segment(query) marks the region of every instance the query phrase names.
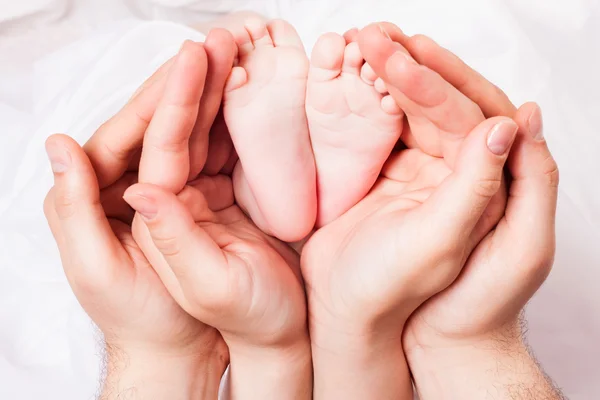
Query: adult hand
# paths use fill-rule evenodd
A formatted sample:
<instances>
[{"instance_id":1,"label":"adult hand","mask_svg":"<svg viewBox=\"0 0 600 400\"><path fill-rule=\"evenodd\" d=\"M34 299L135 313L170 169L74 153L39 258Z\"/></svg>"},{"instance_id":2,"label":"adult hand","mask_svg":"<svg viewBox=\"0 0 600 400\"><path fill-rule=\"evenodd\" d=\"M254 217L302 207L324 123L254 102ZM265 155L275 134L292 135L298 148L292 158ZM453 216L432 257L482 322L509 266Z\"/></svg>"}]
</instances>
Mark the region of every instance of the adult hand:
<instances>
[{"instance_id":1,"label":"adult hand","mask_svg":"<svg viewBox=\"0 0 600 400\"><path fill-rule=\"evenodd\" d=\"M172 93L180 91L182 82L188 86L190 77L185 75L193 70L192 89L201 94L207 69L205 49L199 44L187 43L176 59L164 65L138 92L124 109L100 128L86 146L87 155L70 137L54 135L46 144L55 177L55 184L45 200L45 213L59 248L65 272L74 292L82 306L103 332L107 343L108 373L103 390L103 398L116 398L128 393L157 398L189 398L203 393L208 396L216 395L220 377L227 363L227 349L217 331L196 320L180 308L169 294L133 239L129 224L133 213L121 198L125 190L137 177L127 169L136 169L136 155L149 123L159 130L161 121L152 117L164 115L164 108L175 110L166 98ZM223 46L232 40L227 33L217 32L207 39L206 49ZM170 164L173 169L179 168L179 164ZM228 63L231 68L233 52Z\"/></svg>"},{"instance_id":2,"label":"adult hand","mask_svg":"<svg viewBox=\"0 0 600 400\"><path fill-rule=\"evenodd\" d=\"M133 223L133 236L172 296L185 311L196 318L218 329L228 345L231 357L229 387L231 397L274 398L310 398L312 386L310 346L306 321L306 306L297 253L284 244L260 231L235 203L231 178L225 175L209 176L205 167L203 174L184 188L179 185L188 179L186 168L164 171L164 165L186 165L188 137L192 134L191 125L184 120L197 107L199 98L194 96L195 87L174 94L166 101L183 106L181 110L169 108L170 114L155 114L156 130L151 123L144 141L140 164L140 183L129 188L123 198L138 212ZM161 127L160 121L168 121L177 128L170 132ZM192 68L182 78L194 73ZM213 173L217 170L209 165Z\"/></svg>"},{"instance_id":3,"label":"adult hand","mask_svg":"<svg viewBox=\"0 0 600 400\"><path fill-rule=\"evenodd\" d=\"M521 310L549 273L554 255L554 227L558 179L558 170L543 138L541 110L534 104L527 104L517 109L502 91L464 63L456 56L423 35L407 36L391 24L384 23L370 29L372 41L383 32L402 45L421 66L426 75L442 78L451 85L449 90L457 89L478 105L486 117L502 115L513 118L519 125L519 134L508 162L509 171L512 176L507 207L497 226L474 251L462 273L453 285L427 302L412 315L405 329L404 346L421 398L440 398L444 392L458 398L477 398L490 389L503 396L526 396L554 398L560 397L529 354L524 343L518 319ZM390 71L403 67L395 64L389 51L378 60ZM396 86L399 92L405 83L392 79L387 86ZM496 370L496 376L491 376L483 371ZM474 380L479 382L478 386L471 385Z\"/></svg>"},{"instance_id":4,"label":"adult hand","mask_svg":"<svg viewBox=\"0 0 600 400\"><path fill-rule=\"evenodd\" d=\"M417 148L426 154L443 159L450 168L454 168L463 141L473 128L484 120L484 114L480 105L467 96L472 92L471 86L465 84L455 87L441 75L427 66L418 63L403 44L410 42L400 29L389 23L371 24L359 32L354 34L366 61L379 78L374 85L384 85L399 106L405 113L406 117L401 139L409 148ZM494 196L477 227L475 236L481 240L499 221L506 205L506 190L503 182L503 188ZM467 88L467 94L458 90ZM444 72L453 71L448 66Z\"/></svg>"},{"instance_id":5,"label":"adult hand","mask_svg":"<svg viewBox=\"0 0 600 400\"><path fill-rule=\"evenodd\" d=\"M134 236L173 297L188 313L218 329L228 345L231 357L229 387L231 398L311 398L311 360L306 318L306 306L297 253L286 245L260 231L234 203L232 182L228 176L219 175L214 177L201 177L195 184L200 190L188 186L178 195L152 184L137 184L125 191L125 199L138 213L134 225Z\"/></svg>"},{"instance_id":6,"label":"adult hand","mask_svg":"<svg viewBox=\"0 0 600 400\"><path fill-rule=\"evenodd\" d=\"M542 136L542 118L539 106L529 103L519 109L516 119L520 129L507 165L512 178L506 211L498 225L474 250L458 279L446 290L433 297L412 314L404 330L403 344L419 393L423 399L437 399L444 393L451 393L458 398L478 398L492 389L498 393L499 398L513 398L514 393L532 393L531 398L560 398L528 352L524 343L519 317L524 306L539 288L550 272L555 250L555 220L558 180L558 169ZM501 371L492 376L484 372L492 365L504 365ZM465 384L466 374L471 382L477 376L478 385Z\"/></svg>"},{"instance_id":7,"label":"adult hand","mask_svg":"<svg viewBox=\"0 0 600 400\"><path fill-rule=\"evenodd\" d=\"M404 324L411 313L428 298L444 289L454 281L479 238L475 229L490 200L499 191L504 165L517 130L516 124L508 118L496 118L482 122L465 138L453 172L442 159L432 157L416 148L393 154L371 193L355 207L335 221L316 232L302 251L302 271L306 282L309 305L309 318L315 373L315 397L332 398L408 398L412 389L401 346L401 337Z\"/></svg>"}]
</instances>

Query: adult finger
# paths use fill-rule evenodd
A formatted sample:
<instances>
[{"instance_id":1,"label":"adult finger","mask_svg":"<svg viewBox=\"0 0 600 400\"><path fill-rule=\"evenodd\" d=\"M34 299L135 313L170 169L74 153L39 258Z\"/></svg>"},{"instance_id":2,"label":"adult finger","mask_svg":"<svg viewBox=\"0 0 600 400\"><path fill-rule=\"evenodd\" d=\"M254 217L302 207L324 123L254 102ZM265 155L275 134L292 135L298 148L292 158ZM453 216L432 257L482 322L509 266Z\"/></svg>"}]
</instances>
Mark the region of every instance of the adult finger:
<instances>
[{"instance_id":1,"label":"adult finger","mask_svg":"<svg viewBox=\"0 0 600 400\"><path fill-rule=\"evenodd\" d=\"M546 263L538 266L543 270L547 269L546 274L542 274L544 279L552 263L555 247L555 220L558 194L559 174L556 162L552 156L543 135L542 111L536 103L527 103L516 112L515 119L520 126L519 134L508 161L508 169L512 178L505 217L512 233L508 236L518 244L523 252L532 254L534 258L542 260Z\"/></svg>"},{"instance_id":2,"label":"adult finger","mask_svg":"<svg viewBox=\"0 0 600 400\"><path fill-rule=\"evenodd\" d=\"M359 35L358 42L365 59L375 72L385 83L390 94L406 114L415 140L421 149L434 156L443 156L450 166L454 165L455 158L462 141L467 134L485 118L478 106L434 71L417 63L403 46L394 40L380 24L373 24L363 29Z\"/></svg>"},{"instance_id":3,"label":"adult finger","mask_svg":"<svg viewBox=\"0 0 600 400\"><path fill-rule=\"evenodd\" d=\"M108 287L118 268L119 261L123 259L123 249L112 231L101 204L98 182L92 166L83 149L70 137L63 135L53 135L46 141L46 148L54 175L53 197L46 206L53 211L49 222L54 233L60 231L62 240L58 241L61 253L68 257L68 262L64 264L65 272L70 282L74 283L74 290L91 290L98 287Z\"/></svg>"},{"instance_id":4,"label":"adult finger","mask_svg":"<svg viewBox=\"0 0 600 400\"><path fill-rule=\"evenodd\" d=\"M503 91L469 66L456 55L439 45L432 39L424 35L417 35L410 37L403 35L397 35L398 41L406 48L419 64L426 66L437 73L480 107L486 117L501 116L513 117L517 109Z\"/></svg>"},{"instance_id":5,"label":"adult finger","mask_svg":"<svg viewBox=\"0 0 600 400\"><path fill-rule=\"evenodd\" d=\"M200 104L197 120L189 141L190 161L190 168L189 179L195 178L202 170L207 160L208 153L209 133L220 109L224 88L236 56L237 48L232 34L224 29L216 28L210 32L204 44L208 64L206 81Z\"/></svg>"},{"instance_id":6,"label":"adult finger","mask_svg":"<svg viewBox=\"0 0 600 400\"><path fill-rule=\"evenodd\" d=\"M503 294L486 305L492 310L484 311L482 315L489 315L499 321L514 316L515 310L520 310L529 300L544 282L551 271L556 247L555 238L555 225L559 178L557 165L550 152L543 135L542 113L538 105L529 102L518 109L514 117L519 126L519 131L507 163L508 169L513 179L509 189L509 197L504 219L497 227L494 238L499 253L489 258L499 261L484 268L473 268L465 279L464 285L475 284L479 287L492 288Z\"/></svg>"},{"instance_id":7,"label":"adult finger","mask_svg":"<svg viewBox=\"0 0 600 400\"><path fill-rule=\"evenodd\" d=\"M102 125L94 134L83 147L95 171L101 189L113 184L128 169L131 159L141 147L144 135L154 113L159 100L163 93L167 74L172 65L171 59L158 69L141 87L125 106L117 114Z\"/></svg>"},{"instance_id":8,"label":"adult finger","mask_svg":"<svg viewBox=\"0 0 600 400\"><path fill-rule=\"evenodd\" d=\"M202 175L195 180L188 183L188 186L192 187L201 192L206 200L209 209L213 211L219 211L232 206L235 202L234 194L231 177L221 174L217 175L211 176Z\"/></svg>"},{"instance_id":9,"label":"adult finger","mask_svg":"<svg viewBox=\"0 0 600 400\"><path fill-rule=\"evenodd\" d=\"M144 137L142 154L140 162L139 181L158 185L176 193L184 187L189 175L189 139L197 118L200 100L203 92L207 69L207 60L203 45L186 40L169 72L163 95L158 105Z\"/></svg>"},{"instance_id":10,"label":"adult finger","mask_svg":"<svg viewBox=\"0 0 600 400\"><path fill-rule=\"evenodd\" d=\"M509 151L515 139L518 127L516 123L510 119L502 117L496 117L485 121L475 128L464 141L454 172L440 185L438 189L419 210L424 221L434 221L439 236L445 238L454 238L459 241L467 240L483 214L492 198L501 188L503 173L503 168L508 157Z\"/></svg>"},{"instance_id":11,"label":"adult finger","mask_svg":"<svg viewBox=\"0 0 600 400\"><path fill-rule=\"evenodd\" d=\"M180 303L182 294L189 299L202 295L202 297L216 300L228 292L227 271L227 260L223 252L206 231L198 225L190 212L175 194L155 185L147 184L136 184L125 192L124 198L139 215L147 231L137 236L136 240L170 292ZM204 216L212 215L201 195L195 202L197 217L201 207L205 210ZM140 235L146 236L139 239Z\"/></svg>"},{"instance_id":12,"label":"adult finger","mask_svg":"<svg viewBox=\"0 0 600 400\"><path fill-rule=\"evenodd\" d=\"M507 162L508 169L513 178L509 191L509 196L505 216L485 245L476 248L461 275L453 285L452 293L468 291L471 295L461 303L459 296L452 296L450 292L442 294L449 307L462 310L463 315L478 315L478 326L496 327L515 317L515 313L525 305L542 284L551 270L555 249L555 221L559 174L556 164L543 137L541 111L535 103L529 103L519 108L514 117L519 126L519 131Z\"/></svg>"}]
</instances>

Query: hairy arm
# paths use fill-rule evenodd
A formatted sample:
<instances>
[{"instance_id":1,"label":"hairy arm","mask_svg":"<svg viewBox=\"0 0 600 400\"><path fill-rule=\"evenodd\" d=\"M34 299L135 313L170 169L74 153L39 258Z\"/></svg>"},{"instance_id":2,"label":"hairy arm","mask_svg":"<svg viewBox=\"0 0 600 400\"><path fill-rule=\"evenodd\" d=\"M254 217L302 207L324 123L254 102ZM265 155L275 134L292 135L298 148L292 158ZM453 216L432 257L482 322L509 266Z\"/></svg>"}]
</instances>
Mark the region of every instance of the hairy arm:
<instances>
[{"instance_id":1,"label":"hairy arm","mask_svg":"<svg viewBox=\"0 0 600 400\"><path fill-rule=\"evenodd\" d=\"M221 378L227 365L227 357L217 349L201 354L184 355L160 354L147 349L124 350L118 347L107 345L105 376L101 394L98 400L144 400L148 399L157 400L163 399L174 400L204 399L217 400L219 388Z\"/></svg>"},{"instance_id":2,"label":"hairy arm","mask_svg":"<svg viewBox=\"0 0 600 400\"><path fill-rule=\"evenodd\" d=\"M417 390L422 400L437 399L539 400L562 400L567 399L544 372L526 344L523 327L515 324L475 342L461 343L442 348L428 349L419 347L412 349L407 355Z\"/></svg>"}]
</instances>

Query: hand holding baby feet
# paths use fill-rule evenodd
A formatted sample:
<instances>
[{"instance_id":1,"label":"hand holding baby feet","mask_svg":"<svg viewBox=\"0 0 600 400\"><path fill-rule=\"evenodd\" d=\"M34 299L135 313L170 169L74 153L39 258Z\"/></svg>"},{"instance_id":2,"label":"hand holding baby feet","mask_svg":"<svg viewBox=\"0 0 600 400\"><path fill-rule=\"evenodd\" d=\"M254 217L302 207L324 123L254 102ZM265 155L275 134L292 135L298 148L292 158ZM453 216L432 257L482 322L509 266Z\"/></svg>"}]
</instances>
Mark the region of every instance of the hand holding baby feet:
<instances>
[{"instance_id":1,"label":"hand holding baby feet","mask_svg":"<svg viewBox=\"0 0 600 400\"><path fill-rule=\"evenodd\" d=\"M433 70L417 63L402 44L410 41L397 26L389 23L371 24L359 32L357 39L365 58L377 76L375 86L388 90L390 95L405 113L407 124L403 127L402 141L410 148L417 148L429 155L443 158L450 168L454 168L463 141L472 129L484 120L484 116L478 104L459 90L461 82L466 82L452 75L456 87ZM482 239L500 220L506 204L506 191L503 187L493 199L476 229L478 237ZM457 58L451 60L456 64Z\"/></svg>"},{"instance_id":2,"label":"hand holding baby feet","mask_svg":"<svg viewBox=\"0 0 600 400\"><path fill-rule=\"evenodd\" d=\"M376 85L387 89L398 105L406 114L408 126L402 140L410 147L418 147L429 155L445 158L449 166L453 166L463 139L477 125L485 119L479 106L444 79L439 74L425 66L418 64L412 56L400 42L405 36L399 28L389 23L371 24L359 32L357 39L365 58L377 76Z\"/></svg>"},{"instance_id":3,"label":"hand holding baby feet","mask_svg":"<svg viewBox=\"0 0 600 400\"><path fill-rule=\"evenodd\" d=\"M403 327L410 314L427 299L450 285L460 272L471 251L480 239L475 229L490 200L499 189L504 165L517 130L516 123L506 118L489 119L477 126L464 142L454 172L449 169L443 159L432 157L415 148L392 154L372 191L358 204L336 220L316 232L303 249L301 266L307 289L310 327L315 374L315 397L330 398L409 398L412 388L401 344ZM374 387L383 392L374 394ZM379 365L386 365L388 369L382 370Z\"/></svg>"},{"instance_id":4,"label":"hand holding baby feet","mask_svg":"<svg viewBox=\"0 0 600 400\"><path fill-rule=\"evenodd\" d=\"M127 190L125 198L141 217L134 222L134 235L144 253L151 261L168 291L182 308L197 319L217 328L223 336L230 350L230 389L232 398L249 398L264 399L284 397L298 399L309 398L311 385L311 361L306 319L305 296L300 275L298 255L286 245L260 231L235 204L231 179L221 174L214 177L202 177L177 195L150 184L137 184ZM282 381L287 382L283 391L275 393L271 384L276 381L280 386Z\"/></svg>"},{"instance_id":5,"label":"hand holding baby feet","mask_svg":"<svg viewBox=\"0 0 600 400\"><path fill-rule=\"evenodd\" d=\"M217 395L221 377L228 363L228 349L218 331L186 313L174 300L133 238L131 223L134 214L122 197L125 189L137 180L137 175L129 170L137 167L136 155L150 123L155 133L161 127L172 134L175 130L165 114L165 105L171 114L185 115L189 118L178 125L194 126L195 115L181 111L186 107L181 103L173 104L173 92L193 93L198 102L206 79L207 63L204 47L199 43L187 42L174 60L167 63L148 80L121 111L100 127L83 149L73 140L63 135L56 135L47 140L47 148L55 174L55 183L44 204L44 210L60 251L66 276L79 302L103 333L106 344L107 373L102 389L101 399L117 399L132 393L143 398L180 399L195 397L203 393L210 397ZM167 151L161 166L165 171L154 178L172 183L170 173L185 182L188 172L175 153ZM210 36L211 41L228 41L220 32ZM188 156L187 143L178 150ZM173 149L167 141L159 143Z\"/></svg>"},{"instance_id":6,"label":"hand holding baby feet","mask_svg":"<svg viewBox=\"0 0 600 400\"><path fill-rule=\"evenodd\" d=\"M548 276L552 266L555 250L555 219L558 189L558 168L543 138L541 109L536 105L529 102L516 112L514 118L519 126L519 132L507 164L508 170L512 177L506 210L498 226L480 242L471 254L460 276L452 285L426 302L412 314L404 329L403 344L421 399L438 399L450 391L457 398L480 398L491 392L495 393L501 398L512 398L523 390L537 398L563 398L545 377L536 383L534 378L542 374L539 367L529 354L520 320L522 309ZM488 373L489 369L495 369L499 366L518 375L500 378ZM479 382L476 386L455 384L466 376ZM515 392L515 385L522 388Z\"/></svg>"},{"instance_id":7,"label":"hand holding baby feet","mask_svg":"<svg viewBox=\"0 0 600 400\"><path fill-rule=\"evenodd\" d=\"M318 212L317 226L323 226L344 213L365 196L375 182L384 163L402 133L403 114L394 101L383 89L374 87L376 77L368 64L363 59L358 43L352 40L351 35L342 36L329 32L319 39L313 50L307 88L306 110L317 171Z\"/></svg>"},{"instance_id":8,"label":"hand holding baby feet","mask_svg":"<svg viewBox=\"0 0 600 400\"><path fill-rule=\"evenodd\" d=\"M315 169L305 112L306 82L308 71L308 60L299 37L293 27L284 21L277 20L267 23L256 16L245 20L245 29L236 34L239 63L233 70L226 88L223 106L224 117L239 158L234 174L234 187L237 200L261 230L289 242L302 239L313 228L316 215Z\"/></svg>"}]
</instances>

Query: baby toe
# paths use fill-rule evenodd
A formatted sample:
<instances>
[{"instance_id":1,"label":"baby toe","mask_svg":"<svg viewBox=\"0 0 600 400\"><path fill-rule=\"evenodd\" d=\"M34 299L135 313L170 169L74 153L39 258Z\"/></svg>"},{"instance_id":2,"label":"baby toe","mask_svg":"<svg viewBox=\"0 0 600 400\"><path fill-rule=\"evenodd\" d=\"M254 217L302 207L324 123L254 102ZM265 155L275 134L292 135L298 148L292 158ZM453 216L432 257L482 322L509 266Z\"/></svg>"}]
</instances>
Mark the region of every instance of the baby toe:
<instances>
[{"instance_id":1,"label":"baby toe","mask_svg":"<svg viewBox=\"0 0 600 400\"><path fill-rule=\"evenodd\" d=\"M285 46L294 47L300 49L304 52L304 48L301 40L297 32L293 26L287 22L280 19L276 19L269 22L267 26L271 38L273 43L276 47L281 47Z\"/></svg>"},{"instance_id":2,"label":"baby toe","mask_svg":"<svg viewBox=\"0 0 600 400\"><path fill-rule=\"evenodd\" d=\"M372 68L369 64L365 62L362 67L361 69L361 73L360 75L363 81L371 86L373 86L375 81L379 78L378 77Z\"/></svg>"},{"instance_id":3,"label":"baby toe","mask_svg":"<svg viewBox=\"0 0 600 400\"><path fill-rule=\"evenodd\" d=\"M346 46L344 53L344 60L342 66L342 72L357 75L357 77L360 73L361 68L364 63L364 60L359 48L358 43L352 42Z\"/></svg>"},{"instance_id":4,"label":"baby toe","mask_svg":"<svg viewBox=\"0 0 600 400\"><path fill-rule=\"evenodd\" d=\"M311 60L311 80L324 81L334 79L340 74L344 60L344 55L346 44L343 37L335 33L326 33L319 38L313 49Z\"/></svg>"},{"instance_id":5,"label":"baby toe","mask_svg":"<svg viewBox=\"0 0 600 400\"><path fill-rule=\"evenodd\" d=\"M266 21L258 17L249 17L245 22L245 28L249 35L253 43L254 47L264 46L268 46L273 47L273 42L270 33L268 29Z\"/></svg>"},{"instance_id":6,"label":"baby toe","mask_svg":"<svg viewBox=\"0 0 600 400\"><path fill-rule=\"evenodd\" d=\"M398 115L402 113L401 109L392 96L389 95L385 96L381 99L381 106L382 110L388 114L393 115Z\"/></svg>"},{"instance_id":7,"label":"baby toe","mask_svg":"<svg viewBox=\"0 0 600 400\"><path fill-rule=\"evenodd\" d=\"M378 92L381 94L387 94L388 92L387 87L385 83L381 78L377 78L374 83L374 86L377 92Z\"/></svg>"}]
</instances>

